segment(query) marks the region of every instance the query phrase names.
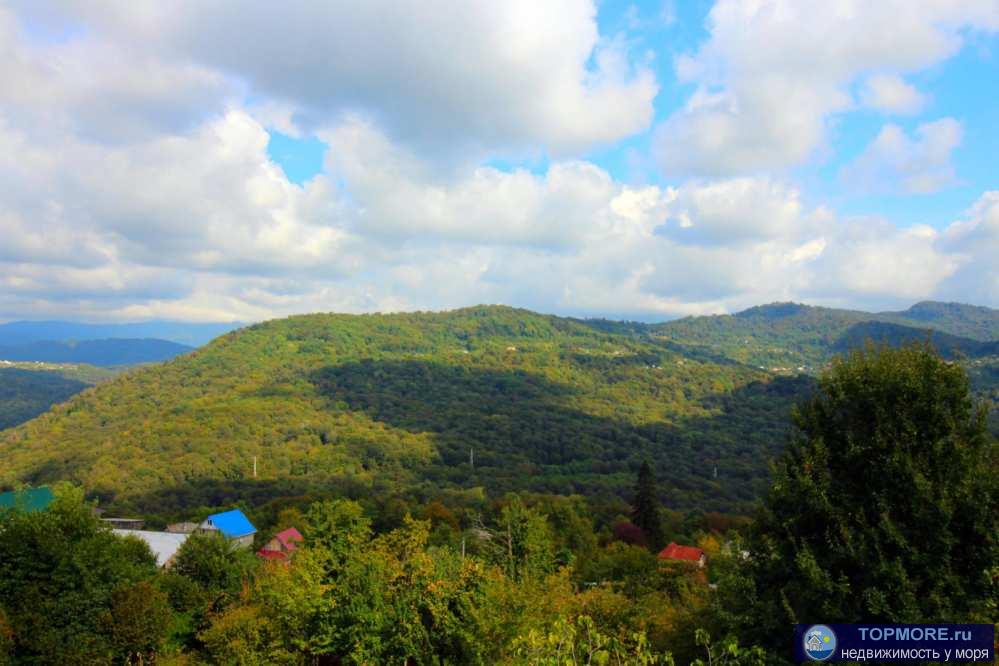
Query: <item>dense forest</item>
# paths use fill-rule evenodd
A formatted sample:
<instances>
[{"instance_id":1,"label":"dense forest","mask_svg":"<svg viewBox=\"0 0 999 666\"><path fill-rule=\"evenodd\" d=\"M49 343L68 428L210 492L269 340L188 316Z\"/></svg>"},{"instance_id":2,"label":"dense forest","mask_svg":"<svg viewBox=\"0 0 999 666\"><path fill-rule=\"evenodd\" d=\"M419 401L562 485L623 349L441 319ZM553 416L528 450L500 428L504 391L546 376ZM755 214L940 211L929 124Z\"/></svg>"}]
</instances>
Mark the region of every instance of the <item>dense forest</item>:
<instances>
[{"instance_id":1,"label":"dense forest","mask_svg":"<svg viewBox=\"0 0 999 666\"><path fill-rule=\"evenodd\" d=\"M790 406L813 391L815 373L845 346L862 344L856 325L878 325L876 340L899 343L927 337L925 326L938 326L951 344L941 353L959 359L971 373L978 399L995 400L997 368L991 336L999 313L987 309L925 304L912 309L922 318L858 313L780 304L729 316L687 319L660 325L565 319L504 307L478 307L450 312L385 315L306 315L259 324L223 336L200 350L160 366L136 369L0 436L0 485L72 480L109 508L180 520L193 510L241 501L253 506L321 493L360 497L377 494L424 498L444 489L496 497L511 491L586 495L610 507L626 498L641 461L650 459L661 482L661 498L672 510L747 513L767 485L769 461L787 444Z\"/></svg>"},{"instance_id":2,"label":"dense forest","mask_svg":"<svg viewBox=\"0 0 999 666\"><path fill-rule=\"evenodd\" d=\"M868 347L830 365L789 418L790 434L752 523L709 514L678 516L663 510L654 464L642 464L627 481L629 502L603 516L587 498L520 492L489 498L467 491L439 487L433 497L401 503L382 496L301 498L249 512L260 528L258 547L279 529L297 527L305 538L283 561L264 560L211 534L194 534L184 542L168 569L159 569L146 544L132 536L115 536L94 514L81 488L59 483L55 500L46 510L0 509L0 663L319 664L646 664L706 666L781 666L791 663L792 623L819 618L828 623L994 622L999 612L999 452L961 366L943 360L925 343L898 349ZM665 541L696 544L707 557L706 567L656 557Z\"/></svg>"},{"instance_id":3,"label":"dense forest","mask_svg":"<svg viewBox=\"0 0 999 666\"><path fill-rule=\"evenodd\" d=\"M0 429L23 423L46 411L54 404L62 402L88 387L116 376L116 371L84 365L0 361Z\"/></svg>"}]
</instances>

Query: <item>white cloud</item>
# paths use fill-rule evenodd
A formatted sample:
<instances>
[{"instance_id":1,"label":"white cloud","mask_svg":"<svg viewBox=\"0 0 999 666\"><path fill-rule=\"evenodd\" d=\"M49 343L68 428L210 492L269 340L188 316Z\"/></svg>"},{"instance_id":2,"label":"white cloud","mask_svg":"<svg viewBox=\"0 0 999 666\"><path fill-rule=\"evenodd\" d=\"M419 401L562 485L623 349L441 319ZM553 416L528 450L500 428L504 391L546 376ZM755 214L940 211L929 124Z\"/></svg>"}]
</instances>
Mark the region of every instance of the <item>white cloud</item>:
<instances>
[{"instance_id":1,"label":"white cloud","mask_svg":"<svg viewBox=\"0 0 999 666\"><path fill-rule=\"evenodd\" d=\"M443 169L427 146L472 143L567 150L621 136L646 124L655 83L631 63L624 45L598 36L590 3L496 3L421 14L409 3L378 24L366 4L347 16L343 5L282 4L287 34L276 35L256 4L237 17L227 2L204 7L204 23L185 22L189 5L161 17L162 5L79 5L88 27L64 40L34 40L0 8L0 174L0 317L254 319L315 310L359 311L455 307L477 302L503 302L563 313L661 316L731 310L778 299L881 304L965 292L983 303L999 303L996 268L999 196L991 192L946 232L920 227L900 230L883 220L841 218L784 179L757 175L681 182L674 187L628 186L592 162L568 154L537 170L486 167L466 146ZM709 146L745 169L757 168L762 154L783 165L787 154L807 154L821 138L829 103L851 105L845 85L864 67L850 63L841 74L808 79L820 56L795 65L773 55L773 76L760 76L752 91L737 81L765 66L750 34L742 50L762 62L719 78L709 70L724 61L708 46L680 67L700 88L678 121L717 125ZM872 144L863 167L899 189L930 189L948 181L949 156L960 137L960 127L947 118L908 135L897 128ZM268 125L294 135L310 120L329 147L324 172L300 186L267 157ZM924 40L943 35L935 51L880 64L876 72L903 72L951 53L959 26L974 21L969 6L923 31ZM757 135L744 134L745 113L758 116ZM792 103L773 115L771 97ZM398 51L366 46L389 43L399 38Z\"/></svg>"},{"instance_id":2,"label":"white cloud","mask_svg":"<svg viewBox=\"0 0 999 666\"><path fill-rule=\"evenodd\" d=\"M195 62L216 68L249 85L252 94L293 106L297 121L312 126L335 124L343 112L367 114L394 136L439 152L469 145L521 151L540 145L557 154L571 153L595 144L606 143L648 128L652 117L652 102L659 88L653 75L644 65L633 63L623 42L599 34L593 0L510 0L502 2L471 3L460 0L374 0L366 2L292 0L278 5L224 0L208 3L190 0L154 5L121 0L97 4L66 1L66 11L86 22L99 34L178 63Z\"/></svg>"},{"instance_id":3,"label":"white cloud","mask_svg":"<svg viewBox=\"0 0 999 666\"><path fill-rule=\"evenodd\" d=\"M393 143L367 123L352 119L321 136L329 143L328 165L331 177L345 182L356 205L350 228L358 234L379 236L390 243L418 239L432 239L478 243L524 245L560 249L576 246L625 224L656 224L664 215L658 188L631 189L613 181L607 173L590 163L581 161L555 162L542 177L522 169L506 172L490 167L479 167L452 177L441 176L410 152Z\"/></svg>"},{"instance_id":4,"label":"white cloud","mask_svg":"<svg viewBox=\"0 0 999 666\"><path fill-rule=\"evenodd\" d=\"M804 3L793 0L718 0L708 16L709 39L694 54L681 57L675 62L678 79L696 85L696 90L683 107L656 129L656 153L667 172L718 175L781 169L804 162L824 147L829 117L856 107L849 88L856 79L871 73L891 75L922 70L953 55L962 45L962 29L999 30L999 4L992 0L971 0L959 3L940 0L919 3L918 10L907 0Z\"/></svg>"},{"instance_id":5,"label":"white cloud","mask_svg":"<svg viewBox=\"0 0 999 666\"><path fill-rule=\"evenodd\" d=\"M950 300L995 305L999 304L999 209L999 191L991 191L983 194L967 213L966 218L949 226L940 238L939 245L942 251L948 252L960 260L960 269L942 285L939 293Z\"/></svg>"},{"instance_id":6,"label":"white cloud","mask_svg":"<svg viewBox=\"0 0 999 666\"><path fill-rule=\"evenodd\" d=\"M775 238L783 238L804 234L806 226L813 226L805 219L799 192L786 184L768 179L745 177L718 181L688 183L679 189L676 201L671 207L670 223L660 229L660 233L682 243L705 245L731 245Z\"/></svg>"},{"instance_id":7,"label":"white cloud","mask_svg":"<svg viewBox=\"0 0 999 666\"><path fill-rule=\"evenodd\" d=\"M913 86L905 81L899 75L885 74L876 74L868 78L861 94L863 104L886 113L911 114L919 112L927 102L927 98Z\"/></svg>"},{"instance_id":8,"label":"white cloud","mask_svg":"<svg viewBox=\"0 0 999 666\"><path fill-rule=\"evenodd\" d=\"M951 154L961 143L963 132L961 124L953 118L944 118L936 121L922 124L917 127L914 138L910 138L901 127L893 124L885 125L874 140L853 162L844 168L841 176L854 187L863 190L900 191L912 194L924 194L938 191L956 182L955 170L951 162Z\"/></svg>"},{"instance_id":9,"label":"white cloud","mask_svg":"<svg viewBox=\"0 0 999 666\"><path fill-rule=\"evenodd\" d=\"M0 7L0 98L4 117L32 138L32 142L44 142L65 131L84 139L118 144L191 129L220 111L236 92L220 73L195 63L168 63L122 43L82 40L37 44L28 39L12 13Z\"/></svg>"}]
</instances>

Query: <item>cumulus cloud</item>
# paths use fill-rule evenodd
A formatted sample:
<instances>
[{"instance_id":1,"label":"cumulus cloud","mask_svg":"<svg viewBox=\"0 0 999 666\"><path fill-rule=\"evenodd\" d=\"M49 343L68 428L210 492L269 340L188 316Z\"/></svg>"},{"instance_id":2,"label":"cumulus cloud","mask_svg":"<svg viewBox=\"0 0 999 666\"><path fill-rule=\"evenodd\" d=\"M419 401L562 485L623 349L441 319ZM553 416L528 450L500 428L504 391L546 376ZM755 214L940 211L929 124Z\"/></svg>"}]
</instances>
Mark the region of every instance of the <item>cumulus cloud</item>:
<instances>
[{"instance_id":1,"label":"cumulus cloud","mask_svg":"<svg viewBox=\"0 0 999 666\"><path fill-rule=\"evenodd\" d=\"M959 269L941 286L940 293L952 300L996 305L999 300L999 242L999 191L991 191L983 194L967 212L964 219L949 226L942 235L939 242L940 248L956 257L960 263Z\"/></svg>"},{"instance_id":2,"label":"cumulus cloud","mask_svg":"<svg viewBox=\"0 0 999 666\"><path fill-rule=\"evenodd\" d=\"M0 7L0 93L0 106L8 123L15 123L36 142L44 142L64 131L88 140L118 144L190 129L222 110L235 93L235 88L218 72L199 64L166 62L121 42L74 40L38 43L28 39L13 13Z\"/></svg>"},{"instance_id":3,"label":"cumulus cloud","mask_svg":"<svg viewBox=\"0 0 999 666\"><path fill-rule=\"evenodd\" d=\"M357 233L382 237L392 242L429 238L452 241L535 246L557 250L577 246L622 224L642 224L664 214L658 188L630 188L617 183L603 170L586 161L555 162L542 177L520 168L510 172L484 166L450 177L440 175L407 150L393 143L369 124L353 119L322 135L330 147L327 163L331 177L345 182L356 204L350 227Z\"/></svg>"},{"instance_id":4,"label":"cumulus cloud","mask_svg":"<svg viewBox=\"0 0 999 666\"><path fill-rule=\"evenodd\" d=\"M887 74L877 74L869 77L865 83L861 96L863 103L868 106L886 113L907 114L913 114L919 112L925 105L927 101L926 97L913 86L897 75Z\"/></svg>"},{"instance_id":5,"label":"cumulus cloud","mask_svg":"<svg viewBox=\"0 0 999 666\"><path fill-rule=\"evenodd\" d=\"M73 3L32 16L37 22L84 21L86 27L59 39L41 39L0 8L0 288L0 317L262 319L293 312L434 309L494 301L571 314L661 317L727 311L774 300L883 305L946 294L985 303L999 302L996 268L999 196L991 192L944 232L925 227L900 229L885 220L845 218L807 198L795 183L778 176L703 177L670 185L628 185L575 151L647 125L656 81L632 61L625 43L599 35L590 2L442 4L430 13L403 2L377 22L370 5L296 3L235 9L226 1L199 6L199 21L190 20L193 4L157 5ZM793 39L783 46L812 55L794 66L783 56L757 54L753 34L736 50L750 61L733 74L716 39L737 39L726 15L737 3L720 2L712 39L679 69L699 87L683 112L667 122L714 123L710 149L692 159L711 161L716 150L741 167L755 169L763 155L780 165L821 143L827 110L852 103L847 84L867 69L847 62L836 76L807 74L826 60ZM946 118L908 133L888 125L855 166L900 189L930 189L947 184L950 153L960 140L960 126ZM960 42L960 26L985 24L991 15L966 2L960 12L933 5L938 20L920 33L928 54L902 54L886 63L881 47L868 40L880 72L904 72L946 56ZM323 171L303 184L292 183L267 154L268 128L317 136L328 146ZM566 152L539 169L500 168L484 163L472 144L502 150L525 145ZM767 56L775 71L750 90L738 81L764 67ZM464 146L445 168L435 159L444 143ZM759 117L755 136L744 132L745 113ZM772 96L792 103L774 117ZM371 49L367 45L398 42L398 49Z\"/></svg>"},{"instance_id":6,"label":"cumulus cloud","mask_svg":"<svg viewBox=\"0 0 999 666\"><path fill-rule=\"evenodd\" d=\"M706 245L735 245L768 239L801 236L812 223L805 218L799 192L785 183L765 178L744 178L689 183L679 188L675 203L671 207L670 223L660 229L661 233L682 243ZM821 211L816 211L814 215L821 215Z\"/></svg>"},{"instance_id":7,"label":"cumulus cloud","mask_svg":"<svg viewBox=\"0 0 999 666\"><path fill-rule=\"evenodd\" d=\"M908 0L803 3L792 0L720 0L712 7L707 21L710 37L695 53L678 58L675 67L678 78L697 87L685 105L657 128L656 151L663 167L670 173L697 173L710 176L779 169L802 163L824 146L829 117L855 107L850 85L865 74L893 75L922 70L956 53L962 44L962 29L971 28L994 31L999 29L999 5L992 0L973 0L957 3L940 0L919 3L918 12ZM898 105L913 104L895 84L894 100L883 79L873 79L884 95L876 101Z\"/></svg>"},{"instance_id":8,"label":"cumulus cloud","mask_svg":"<svg viewBox=\"0 0 999 666\"><path fill-rule=\"evenodd\" d=\"M649 68L632 60L623 42L598 32L594 0L512 0L504 2L471 3L458 0L377 0L366 2L292 0L278 4L184 0L156 6L123 0L98 4L64 1L64 10L102 34L174 62L206 64L247 84L255 95L292 105L297 123L314 127L335 123L343 112L368 114L395 136L440 151L458 144L517 150L540 145L559 155L618 139L649 127L658 84Z\"/></svg>"},{"instance_id":9,"label":"cumulus cloud","mask_svg":"<svg viewBox=\"0 0 999 666\"><path fill-rule=\"evenodd\" d=\"M912 194L925 194L938 191L954 183L956 179L955 170L951 162L952 153L961 143L963 132L961 123L951 117L919 125L911 139L899 125L886 124L869 146L850 164L845 167L841 175L846 182L859 189L871 191L899 191Z\"/></svg>"}]
</instances>

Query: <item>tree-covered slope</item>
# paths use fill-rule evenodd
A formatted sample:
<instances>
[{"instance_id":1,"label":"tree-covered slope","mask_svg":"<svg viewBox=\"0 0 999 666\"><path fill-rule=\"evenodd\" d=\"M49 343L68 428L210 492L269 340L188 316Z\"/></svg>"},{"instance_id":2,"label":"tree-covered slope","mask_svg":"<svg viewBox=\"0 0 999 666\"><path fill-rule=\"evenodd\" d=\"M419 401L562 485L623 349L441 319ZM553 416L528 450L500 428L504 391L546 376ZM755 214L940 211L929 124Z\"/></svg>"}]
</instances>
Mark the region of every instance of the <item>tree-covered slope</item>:
<instances>
[{"instance_id":1,"label":"tree-covered slope","mask_svg":"<svg viewBox=\"0 0 999 666\"><path fill-rule=\"evenodd\" d=\"M668 507L746 511L766 482L769 460L785 443L791 405L811 390L811 375L836 354L872 339L896 344L925 338L928 329L901 323L894 316L775 303L730 316L692 318L660 325L565 319L503 307L476 307L451 312L384 315L303 315L259 324L224 335L202 349L159 366L137 369L77 397L30 422L0 434L0 484L72 479L104 500L141 511L216 505L242 498L254 503L319 490L428 494L448 488L602 494L630 497L632 479L644 458L654 463ZM931 340L970 369L977 396L996 403L996 343L937 331Z\"/></svg>"},{"instance_id":2,"label":"tree-covered slope","mask_svg":"<svg viewBox=\"0 0 999 666\"><path fill-rule=\"evenodd\" d=\"M958 303L949 303L925 301L916 304L904 311L880 313L885 317L898 320L898 323L907 323L929 327L954 335L982 341L999 340L999 311L991 308Z\"/></svg>"},{"instance_id":3,"label":"tree-covered slope","mask_svg":"<svg viewBox=\"0 0 999 666\"><path fill-rule=\"evenodd\" d=\"M679 349L703 358L726 358L751 365L779 371L814 372L837 354L865 343L868 339L895 346L916 340L928 340L947 358L975 358L999 354L999 310L960 304L923 302L901 312L875 313L809 306L793 303L778 303L750 308L737 314L686 318L649 327L651 334Z\"/></svg>"},{"instance_id":4,"label":"tree-covered slope","mask_svg":"<svg viewBox=\"0 0 999 666\"><path fill-rule=\"evenodd\" d=\"M258 499L346 483L401 488L482 487L495 492L521 488L557 492L629 494L634 472L645 457L654 462L671 506L744 510L765 483L768 459L784 444L789 406L809 381L778 378L738 364L700 361L671 350L631 327L612 332L581 322L501 307L479 307L438 314L298 316L253 326L224 336L203 348L161 366L138 369L76 397L35 420L0 435L1 484L73 479L105 500L141 508L212 502L221 485L237 486ZM251 478L255 456L259 477Z\"/></svg>"},{"instance_id":5,"label":"tree-covered slope","mask_svg":"<svg viewBox=\"0 0 999 666\"><path fill-rule=\"evenodd\" d=\"M63 401L90 386L114 376L115 372L105 369L81 365L36 363L15 363L3 360L0 364L0 430L26 421L48 410L52 405Z\"/></svg>"}]
</instances>

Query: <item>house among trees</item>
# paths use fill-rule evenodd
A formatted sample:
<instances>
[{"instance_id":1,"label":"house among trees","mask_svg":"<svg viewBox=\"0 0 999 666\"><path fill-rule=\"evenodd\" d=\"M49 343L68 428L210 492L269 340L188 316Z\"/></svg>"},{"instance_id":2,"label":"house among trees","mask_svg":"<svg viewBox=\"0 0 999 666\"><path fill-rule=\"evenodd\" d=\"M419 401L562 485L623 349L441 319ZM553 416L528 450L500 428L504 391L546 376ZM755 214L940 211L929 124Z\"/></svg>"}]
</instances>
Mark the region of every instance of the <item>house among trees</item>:
<instances>
[{"instance_id":1,"label":"house among trees","mask_svg":"<svg viewBox=\"0 0 999 666\"><path fill-rule=\"evenodd\" d=\"M250 547L252 543L257 530L239 508L224 512L210 515L198 526L201 531L218 531L227 539L235 542L241 547Z\"/></svg>"},{"instance_id":2,"label":"house among trees","mask_svg":"<svg viewBox=\"0 0 999 666\"><path fill-rule=\"evenodd\" d=\"M156 557L157 565L164 568L170 567L177 552L190 535L188 534L126 529L112 529L114 534L124 537L135 537L145 542Z\"/></svg>"},{"instance_id":3,"label":"house among trees","mask_svg":"<svg viewBox=\"0 0 999 666\"><path fill-rule=\"evenodd\" d=\"M674 542L672 542L657 555L660 560L683 562L696 565L697 567L702 568L706 565L706 556L703 550L697 547L680 545Z\"/></svg>"},{"instance_id":4,"label":"house among trees","mask_svg":"<svg viewBox=\"0 0 999 666\"><path fill-rule=\"evenodd\" d=\"M36 488L28 488L20 490L0 493L0 510L17 507L28 512L40 511L46 509L55 498L50 488L46 486Z\"/></svg>"},{"instance_id":5,"label":"house among trees","mask_svg":"<svg viewBox=\"0 0 999 666\"><path fill-rule=\"evenodd\" d=\"M257 554L260 558L271 560L286 560L293 551L297 550L297 545L303 541L303 537L296 528L291 527L276 534Z\"/></svg>"}]
</instances>

